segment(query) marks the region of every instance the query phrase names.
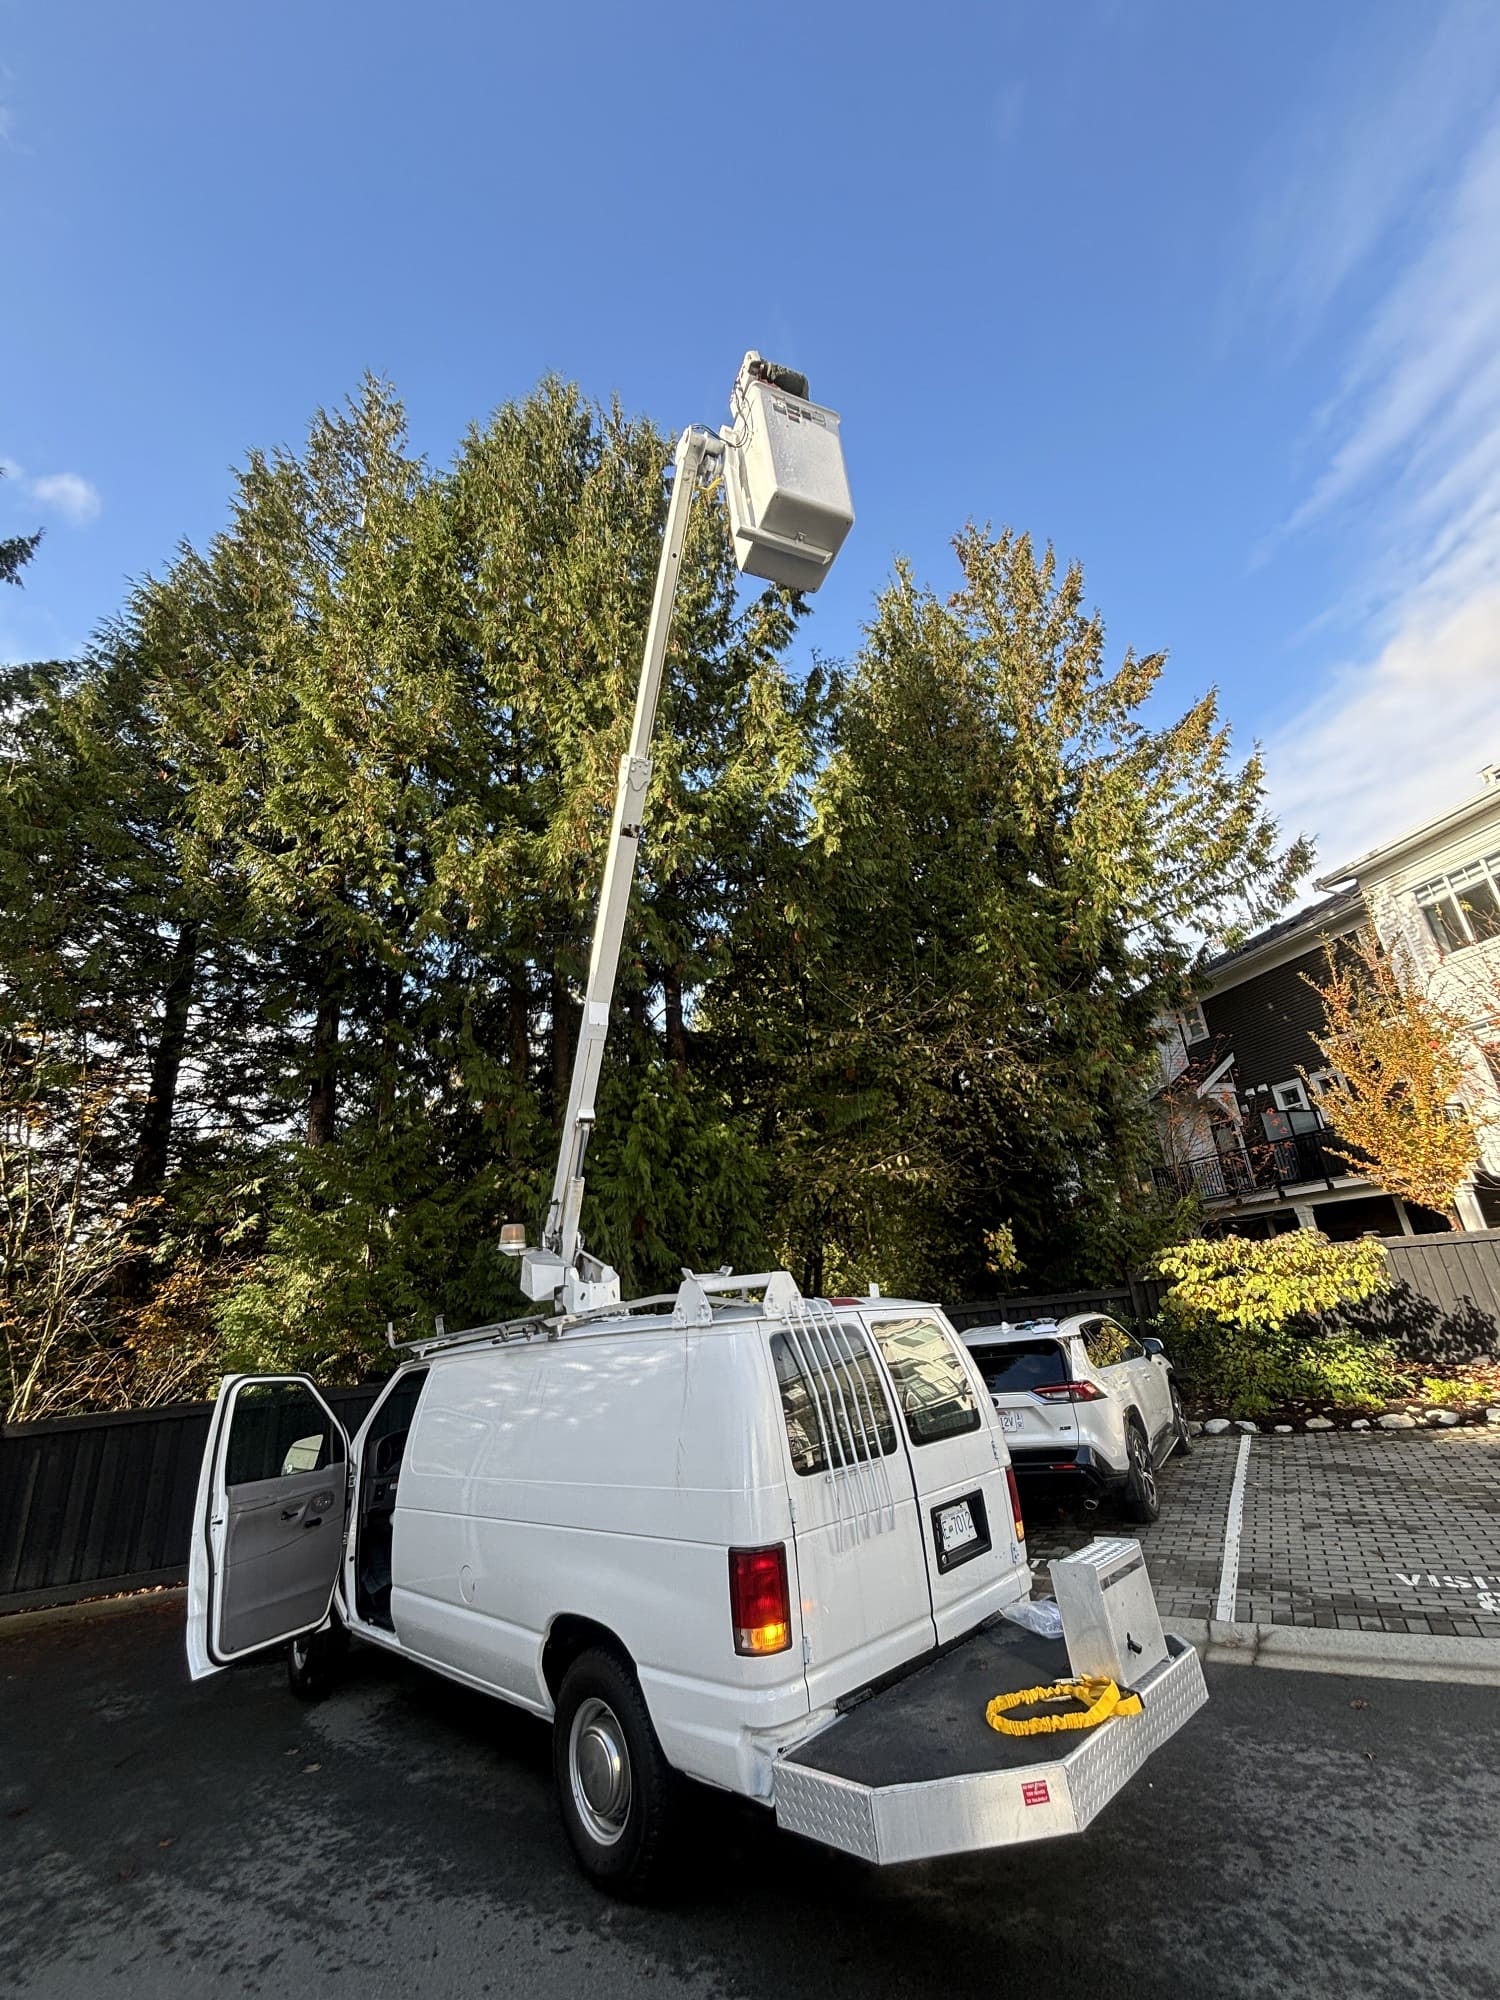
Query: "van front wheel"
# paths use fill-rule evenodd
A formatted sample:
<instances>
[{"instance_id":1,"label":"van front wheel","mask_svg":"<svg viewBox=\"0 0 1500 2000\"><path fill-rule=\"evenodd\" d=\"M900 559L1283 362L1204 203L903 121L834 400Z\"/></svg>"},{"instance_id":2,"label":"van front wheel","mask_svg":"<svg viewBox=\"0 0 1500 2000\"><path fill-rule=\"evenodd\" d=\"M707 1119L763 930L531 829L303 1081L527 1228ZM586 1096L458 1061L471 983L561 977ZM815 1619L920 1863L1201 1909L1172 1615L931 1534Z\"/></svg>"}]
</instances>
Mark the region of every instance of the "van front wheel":
<instances>
[{"instance_id":1,"label":"van front wheel","mask_svg":"<svg viewBox=\"0 0 1500 2000\"><path fill-rule=\"evenodd\" d=\"M680 1803L680 1780L665 1760L639 1686L628 1665L614 1653L599 1648L582 1654L568 1669L559 1692L553 1732L554 1769L565 1830L583 1870L599 1887L622 1896L642 1895L660 1884L669 1868Z\"/></svg>"}]
</instances>

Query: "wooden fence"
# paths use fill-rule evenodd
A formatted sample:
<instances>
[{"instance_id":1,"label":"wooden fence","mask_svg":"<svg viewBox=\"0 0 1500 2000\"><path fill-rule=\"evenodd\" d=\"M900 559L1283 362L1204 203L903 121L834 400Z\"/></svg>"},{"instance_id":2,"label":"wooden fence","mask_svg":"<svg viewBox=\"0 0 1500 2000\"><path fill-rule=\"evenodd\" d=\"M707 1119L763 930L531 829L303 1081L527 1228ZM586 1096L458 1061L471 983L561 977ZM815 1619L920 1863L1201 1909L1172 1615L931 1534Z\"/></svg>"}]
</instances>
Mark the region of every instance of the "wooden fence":
<instances>
[{"instance_id":1,"label":"wooden fence","mask_svg":"<svg viewBox=\"0 0 1500 2000\"><path fill-rule=\"evenodd\" d=\"M1106 1313L1142 1331L1157 1318L1167 1286L1164 1280L1137 1276L1115 1287L1061 1293L1009 1296L944 1308L959 1330L1004 1321L1016 1324L1038 1319L1063 1318L1089 1312Z\"/></svg>"},{"instance_id":2,"label":"wooden fence","mask_svg":"<svg viewBox=\"0 0 1500 2000\"><path fill-rule=\"evenodd\" d=\"M1500 1360L1500 1229L1382 1239L1391 1278L1391 1287L1361 1308L1344 1310L1343 1319L1390 1340L1403 1360L1430 1364L1436 1372L1477 1360Z\"/></svg>"}]
</instances>

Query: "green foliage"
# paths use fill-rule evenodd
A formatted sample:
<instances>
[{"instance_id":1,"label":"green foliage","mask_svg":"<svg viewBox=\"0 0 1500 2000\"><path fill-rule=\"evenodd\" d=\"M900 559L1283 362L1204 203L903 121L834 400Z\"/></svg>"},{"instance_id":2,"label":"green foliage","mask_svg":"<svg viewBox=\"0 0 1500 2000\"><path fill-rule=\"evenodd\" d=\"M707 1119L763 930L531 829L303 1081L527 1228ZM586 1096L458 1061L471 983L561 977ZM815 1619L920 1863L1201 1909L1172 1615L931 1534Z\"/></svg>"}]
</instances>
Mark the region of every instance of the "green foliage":
<instances>
[{"instance_id":1,"label":"green foliage","mask_svg":"<svg viewBox=\"0 0 1500 2000\"><path fill-rule=\"evenodd\" d=\"M837 693L829 753L812 791L810 836L768 883L734 989L704 997L705 1026L727 1050L744 1100L757 1106L776 1172L777 1251L813 1289L876 1279L894 1289L961 1297L992 1290L1000 1259L1036 1286L1114 1276L1180 1229L1182 1218L1148 1194L1146 1105L1157 1014L1180 997L1191 963L1188 930L1224 931L1243 907L1274 908L1307 860L1300 845L1281 853L1262 802L1259 760L1236 764L1211 694L1162 727L1143 720L1164 656L1106 661L1103 622L1085 606L1082 574L1020 536L967 529L956 544L964 586L947 601L920 587L903 565L878 600L863 649Z\"/></svg>"},{"instance_id":2,"label":"green foliage","mask_svg":"<svg viewBox=\"0 0 1500 2000\"><path fill-rule=\"evenodd\" d=\"M21 581L21 571L33 557L42 538L39 531L29 536L0 538L0 581L19 585ZM0 466L0 477L4 477L4 468Z\"/></svg>"},{"instance_id":3,"label":"green foliage","mask_svg":"<svg viewBox=\"0 0 1500 2000\"><path fill-rule=\"evenodd\" d=\"M1173 1359L1194 1402L1251 1416L1292 1402L1368 1407L1393 1393L1396 1361L1389 1345L1339 1325L1338 1309L1369 1299L1388 1285L1385 1252L1377 1241L1334 1244L1317 1232L1298 1229L1260 1242L1233 1236L1185 1242L1158 1255L1157 1271L1173 1280L1163 1304L1161 1325Z\"/></svg>"},{"instance_id":4,"label":"green foliage","mask_svg":"<svg viewBox=\"0 0 1500 2000\"><path fill-rule=\"evenodd\" d=\"M318 413L300 450L250 454L221 532L140 585L78 663L11 670L0 706L0 1046L25 1068L45 1045L79 1051L56 1130L77 1129L85 1075L107 1070L70 1216L80 1290L58 1355L105 1351L127 1362L56 1375L63 1398L148 1397L221 1361L349 1377L385 1361L384 1322L404 1334L518 1311L514 1268L495 1253L500 1222L540 1219L556 1150L606 837L659 555L670 443L656 428L552 380L471 430L446 470L416 458L389 385L368 378L344 408ZM814 1290L870 1281L935 1296L1119 1275L1192 1223L1143 1192L1155 1018L1191 974L1186 929L1218 935L1275 906L1304 862L1264 816L1259 762L1236 763L1210 696L1160 727L1143 720L1161 657L1110 664L1080 577L1019 537L968 530L957 543L964 587L945 602L897 570L849 671L788 672L801 600L739 585L722 506L694 509L660 708L651 800L589 1170L584 1231L635 1292L670 1285L682 1265L789 1263Z\"/></svg>"},{"instance_id":5,"label":"green foliage","mask_svg":"<svg viewBox=\"0 0 1500 2000\"><path fill-rule=\"evenodd\" d=\"M1483 1388L1471 1379L1422 1375L1417 1386L1417 1396L1425 1403L1433 1406L1462 1407L1479 1399Z\"/></svg>"}]
</instances>

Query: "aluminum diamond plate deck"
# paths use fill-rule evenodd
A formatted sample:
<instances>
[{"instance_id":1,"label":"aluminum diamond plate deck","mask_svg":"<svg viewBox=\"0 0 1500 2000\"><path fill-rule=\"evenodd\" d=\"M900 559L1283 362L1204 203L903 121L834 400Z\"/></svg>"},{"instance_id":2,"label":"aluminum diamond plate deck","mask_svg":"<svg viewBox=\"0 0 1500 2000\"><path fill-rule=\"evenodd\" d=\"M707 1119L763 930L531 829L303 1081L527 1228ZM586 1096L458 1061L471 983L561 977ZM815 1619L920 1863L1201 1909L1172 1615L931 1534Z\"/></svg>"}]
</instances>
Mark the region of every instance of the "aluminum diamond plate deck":
<instances>
[{"instance_id":1,"label":"aluminum diamond plate deck","mask_svg":"<svg viewBox=\"0 0 1500 2000\"><path fill-rule=\"evenodd\" d=\"M911 1781L909 1757L902 1760L903 1782L868 1783L798 1761L795 1751L778 1761L772 1784L777 1824L865 1860L888 1864L1015 1844L1082 1830L1141 1766L1207 1699L1200 1662L1192 1648L1169 1636L1172 1657L1140 1682L1143 1713L1104 1723L1062 1756L1057 1736L1033 1739L1053 1753L998 1768L978 1769ZM904 1682L872 1698L887 1707L899 1728ZM821 1762L827 1764L841 1725L835 1724L816 1738Z\"/></svg>"}]
</instances>

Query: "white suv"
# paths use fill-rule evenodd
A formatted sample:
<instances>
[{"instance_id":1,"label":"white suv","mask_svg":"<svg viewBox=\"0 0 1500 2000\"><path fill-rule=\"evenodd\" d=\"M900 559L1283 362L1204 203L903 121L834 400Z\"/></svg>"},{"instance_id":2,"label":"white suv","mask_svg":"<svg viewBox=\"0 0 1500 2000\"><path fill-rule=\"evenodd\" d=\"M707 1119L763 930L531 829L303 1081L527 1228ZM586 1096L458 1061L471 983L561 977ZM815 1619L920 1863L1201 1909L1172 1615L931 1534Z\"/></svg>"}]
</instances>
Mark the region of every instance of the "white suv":
<instances>
[{"instance_id":1,"label":"white suv","mask_svg":"<svg viewBox=\"0 0 1500 2000\"><path fill-rule=\"evenodd\" d=\"M1086 1314L1064 1319L971 1327L961 1334L987 1383L1019 1480L1091 1498L1107 1493L1128 1521L1150 1522L1159 1514L1156 1470L1172 1454L1189 1450L1188 1428L1171 1367L1160 1340L1138 1341L1106 1315Z\"/></svg>"}]
</instances>

